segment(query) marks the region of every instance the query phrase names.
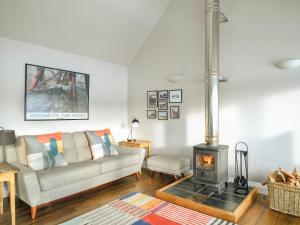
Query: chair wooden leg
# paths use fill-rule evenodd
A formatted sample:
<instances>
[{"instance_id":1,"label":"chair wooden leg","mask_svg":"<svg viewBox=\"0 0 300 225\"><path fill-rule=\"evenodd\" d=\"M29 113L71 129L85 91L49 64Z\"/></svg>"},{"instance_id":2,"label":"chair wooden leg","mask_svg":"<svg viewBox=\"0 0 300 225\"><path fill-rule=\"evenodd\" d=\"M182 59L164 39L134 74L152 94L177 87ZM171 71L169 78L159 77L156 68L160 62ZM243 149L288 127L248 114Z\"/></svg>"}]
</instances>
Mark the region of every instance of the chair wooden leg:
<instances>
[{"instance_id":1,"label":"chair wooden leg","mask_svg":"<svg viewBox=\"0 0 300 225\"><path fill-rule=\"evenodd\" d=\"M156 173L154 172L156 171L151 171L151 175L149 175L153 178L154 178Z\"/></svg>"},{"instance_id":2,"label":"chair wooden leg","mask_svg":"<svg viewBox=\"0 0 300 225\"><path fill-rule=\"evenodd\" d=\"M35 207L31 207L31 215L33 221L36 217L37 209L36 205Z\"/></svg>"},{"instance_id":3,"label":"chair wooden leg","mask_svg":"<svg viewBox=\"0 0 300 225\"><path fill-rule=\"evenodd\" d=\"M141 172L138 172L134 175L136 175L136 179L139 180L141 180Z\"/></svg>"}]
</instances>

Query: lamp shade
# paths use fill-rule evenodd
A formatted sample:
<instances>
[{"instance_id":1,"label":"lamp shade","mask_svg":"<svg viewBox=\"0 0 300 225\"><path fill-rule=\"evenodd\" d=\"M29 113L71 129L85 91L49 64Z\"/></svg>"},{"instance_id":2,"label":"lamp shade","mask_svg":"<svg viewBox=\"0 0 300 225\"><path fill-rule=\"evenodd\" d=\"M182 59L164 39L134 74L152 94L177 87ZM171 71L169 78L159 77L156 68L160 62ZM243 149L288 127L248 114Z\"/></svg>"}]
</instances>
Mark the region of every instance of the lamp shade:
<instances>
[{"instance_id":1,"label":"lamp shade","mask_svg":"<svg viewBox=\"0 0 300 225\"><path fill-rule=\"evenodd\" d=\"M132 124L131 122L132 127L138 127L139 125L139 121L135 118L132 120Z\"/></svg>"},{"instance_id":2,"label":"lamp shade","mask_svg":"<svg viewBox=\"0 0 300 225\"><path fill-rule=\"evenodd\" d=\"M16 139L15 132L14 130L0 130L0 145L9 145L14 144L16 143Z\"/></svg>"}]
</instances>

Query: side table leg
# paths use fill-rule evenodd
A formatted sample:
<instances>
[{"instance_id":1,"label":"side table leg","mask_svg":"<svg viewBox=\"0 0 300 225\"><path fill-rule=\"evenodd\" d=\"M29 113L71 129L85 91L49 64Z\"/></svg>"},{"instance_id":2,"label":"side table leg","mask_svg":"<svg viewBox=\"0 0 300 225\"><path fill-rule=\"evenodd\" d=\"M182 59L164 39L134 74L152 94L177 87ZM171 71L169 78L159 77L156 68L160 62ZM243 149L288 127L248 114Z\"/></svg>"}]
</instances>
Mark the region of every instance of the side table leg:
<instances>
[{"instance_id":1,"label":"side table leg","mask_svg":"<svg viewBox=\"0 0 300 225\"><path fill-rule=\"evenodd\" d=\"M15 225L16 224L15 211L15 179L14 174L12 174L10 180L9 184L10 194L9 192L10 200L10 209L11 213L12 225Z\"/></svg>"},{"instance_id":2,"label":"side table leg","mask_svg":"<svg viewBox=\"0 0 300 225\"><path fill-rule=\"evenodd\" d=\"M147 156L147 160L150 156L150 152L151 148L149 143L148 147Z\"/></svg>"},{"instance_id":3,"label":"side table leg","mask_svg":"<svg viewBox=\"0 0 300 225\"><path fill-rule=\"evenodd\" d=\"M3 214L3 182L0 182L0 214Z\"/></svg>"}]
</instances>

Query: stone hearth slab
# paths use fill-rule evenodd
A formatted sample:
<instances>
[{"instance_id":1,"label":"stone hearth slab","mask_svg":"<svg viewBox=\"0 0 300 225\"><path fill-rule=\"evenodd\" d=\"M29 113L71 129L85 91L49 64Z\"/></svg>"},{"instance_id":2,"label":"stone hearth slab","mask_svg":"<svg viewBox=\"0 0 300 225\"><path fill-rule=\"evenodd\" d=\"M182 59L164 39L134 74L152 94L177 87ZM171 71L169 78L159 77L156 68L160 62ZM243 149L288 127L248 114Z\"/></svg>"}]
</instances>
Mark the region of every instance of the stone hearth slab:
<instances>
[{"instance_id":1,"label":"stone hearth slab","mask_svg":"<svg viewBox=\"0 0 300 225\"><path fill-rule=\"evenodd\" d=\"M257 188L249 188L249 193L246 195L241 195L234 193L234 186L232 183L228 183L228 188L223 188L220 193L216 190L211 189L211 187L194 183L191 178L193 176L188 176L165 187L161 189L156 191L156 196L161 199L179 205L213 216L230 221L236 223L255 200L255 198L258 192Z\"/></svg>"}]
</instances>

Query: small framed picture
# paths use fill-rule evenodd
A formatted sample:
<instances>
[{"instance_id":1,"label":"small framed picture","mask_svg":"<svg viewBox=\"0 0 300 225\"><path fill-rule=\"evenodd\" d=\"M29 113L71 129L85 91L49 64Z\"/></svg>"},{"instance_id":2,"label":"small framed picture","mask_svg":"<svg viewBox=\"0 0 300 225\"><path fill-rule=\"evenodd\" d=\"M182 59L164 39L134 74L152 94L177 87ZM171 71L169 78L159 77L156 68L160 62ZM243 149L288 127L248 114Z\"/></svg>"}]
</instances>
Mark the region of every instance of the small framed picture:
<instances>
[{"instance_id":1,"label":"small framed picture","mask_svg":"<svg viewBox=\"0 0 300 225\"><path fill-rule=\"evenodd\" d=\"M158 100L167 100L168 98L168 90L162 90L158 91Z\"/></svg>"},{"instance_id":2,"label":"small framed picture","mask_svg":"<svg viewBox=\"0 0 300 225\"><path fill-rule=\"evenodd\" d=\"M169 93L169 102L172 103L182 103L182 89L177 89L179 90L170 90Z\"/></svg>"},{"instance_id":3,"label":"small framed picture","mask_svg":"<svg viewBox=\"0 0 300 225\"><path fill-rule=\"evenodd\" d=\"M179 106L170 106L170 119L180 119L180 111Z\"/></svg>"},{"instance_id":4,"label":"small framed picture","mask_svg":"<svg viewBox=\"0 0 300 225\"><path fill-rule=\"evenodd\" d=\"M167 100L163 100L165 101L158 101L158 109L161 110L167 110L168 108L168 104Z\"/></svg>"},{"instance_id":5,"label":"small framed picture","mask_svg":"<svg viewBox=\"0 0 300 225\"><path fill-rule=\"evenodd\" d=\"M158 111L158 120L168 120L168 111Z\"/></svg>"},{"instance_id":6,"label":"small framed picture","mask_svg":"<svg viewBox=\"0 0 300 225\"><path fill-rule=\"evenodd\" d=\"M156 119L157 118L156 114L156 110L147 110L147 119Z\"/></svg>"},{"instance_id":7,"label":"small framed picture","mask_svg":"<svg viewBox=\"0 0 300 225\"><path fill-rule=\"evenodd\" d=\"M150 108L156 108L157 106L157 91L147 91L147 107Z\"/></svg>"}]
</instances>

